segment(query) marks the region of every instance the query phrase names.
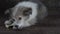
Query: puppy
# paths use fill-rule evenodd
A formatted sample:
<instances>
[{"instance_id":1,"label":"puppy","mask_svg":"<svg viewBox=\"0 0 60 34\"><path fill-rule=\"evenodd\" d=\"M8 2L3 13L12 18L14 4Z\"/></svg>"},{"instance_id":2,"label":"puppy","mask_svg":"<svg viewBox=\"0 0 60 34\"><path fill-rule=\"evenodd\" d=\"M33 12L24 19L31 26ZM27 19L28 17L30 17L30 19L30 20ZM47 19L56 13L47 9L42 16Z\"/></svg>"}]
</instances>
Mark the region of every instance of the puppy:
<instances>
[{"instance_id":1,"label":"puppy","mask_svg":"<svg viewBox=\"0 0 60 34\"><path fill-rule=\"evenodd\" d=\"M39 21L43 19L47 16L48 12L47 14L47 9L44 4L40 3L42 2L32 1L21 1L23 2L19 2L18 4L11 8L6 10L5 14L10 13L10 19L5 21L5 23L4 23L6 28L10 28L8 27L12 26L12 29L20 29L24 27L28 27L35 24Z\"/></svg>"}]
</instances>

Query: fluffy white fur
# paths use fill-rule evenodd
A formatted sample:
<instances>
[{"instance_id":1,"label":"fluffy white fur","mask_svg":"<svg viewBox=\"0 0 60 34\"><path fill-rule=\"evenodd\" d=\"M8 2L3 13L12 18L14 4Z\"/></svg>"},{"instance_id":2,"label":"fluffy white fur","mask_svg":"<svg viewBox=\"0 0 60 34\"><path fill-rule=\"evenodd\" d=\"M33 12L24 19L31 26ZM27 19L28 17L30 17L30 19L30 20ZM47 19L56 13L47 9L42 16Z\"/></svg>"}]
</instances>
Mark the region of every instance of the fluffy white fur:
<instances>
[{"instance_id":1,"label":"fluffy white fur","mask_svg":"<svg viewBox=\"0 0 60 34\"><path fill-rule=\"evenodd\" d=\"M13 24L9 25L6 24L9 23L9 20L5 21L5 25L7 28L12 25L12 26L17 25L18 25L18 28L21 28L33 25L38 21L36 19L38 18L36 18L38 11L37 7L38 9L38 4L36 3L31 2L27 1L25 1L18 3L15 7L11 8L15 11L11 11L14 13L11 15L15 16L15 15L17 11L20 6L31 8L32 8L32 15L29 16L29 19L28 18L24 17L23 16L21 21L20 21L16 20ZM25 21L24 19L28 19L28 20ZM16 22L18 21L18 23ZM14 26L13 28L15 28ZM45 9L45 8L44 7L44 9ZM14 19L15 19L16 18L14 18Z\"/></svg>"}]
</instances>

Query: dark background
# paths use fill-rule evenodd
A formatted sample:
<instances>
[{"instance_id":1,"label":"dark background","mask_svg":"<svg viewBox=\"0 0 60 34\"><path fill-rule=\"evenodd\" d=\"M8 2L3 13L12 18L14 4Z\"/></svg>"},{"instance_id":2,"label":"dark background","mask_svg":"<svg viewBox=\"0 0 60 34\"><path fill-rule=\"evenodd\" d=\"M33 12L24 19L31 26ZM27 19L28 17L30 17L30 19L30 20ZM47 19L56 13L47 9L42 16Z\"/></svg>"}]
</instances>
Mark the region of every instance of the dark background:
<instances>
[{"instance_id":1,"label":"dark background","mask_svg":"<svg viewBox=\"0 0 60 34\"><path fill-rule=\"evenodd\" d=\"M43 20L44 21L39 24L29 27L23 29L18 31L19 30L10 30L6 29L4 25L4 21L7 19L6 15L4 15L5 10L12 7L17 4L17 3L21 1L22 0L0 0L0 34L60 34L60 0L39 0L44 4L45 4L48 9L48 16Z\"/></svg>"}]
</instances>

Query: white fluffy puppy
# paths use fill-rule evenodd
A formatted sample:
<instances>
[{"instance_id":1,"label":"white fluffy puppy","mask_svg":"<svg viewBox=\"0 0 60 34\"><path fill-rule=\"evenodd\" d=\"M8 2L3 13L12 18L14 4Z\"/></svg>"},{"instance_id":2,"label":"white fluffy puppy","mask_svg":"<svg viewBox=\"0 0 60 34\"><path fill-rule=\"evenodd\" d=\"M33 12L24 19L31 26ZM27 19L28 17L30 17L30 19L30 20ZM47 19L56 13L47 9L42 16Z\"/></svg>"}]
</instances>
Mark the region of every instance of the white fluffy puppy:
<instances>
[{"instance_id":1,"label":"white fluffy puppy","mask_svg":"<svg viewBox=\"0 0 60 34\"><path fill-rule=\"evenodd\" d=\"M9 13L10 10L11 11L10 15L10 19L5 21L5 25L7 28L11 26L14 26L11 28L15 29L19 28L17 29L21 28L26 27L33 25L38 22L38 21L43 19L43 18L47 16L47 9L46 8L41 2L37 3L38 2L34 3L36 2L27 1L23 1L21 2L20 2L12 8L9 9L11 10L7 9L9 10L6 10L5 14Z\"/></svg>"}]
</instances>

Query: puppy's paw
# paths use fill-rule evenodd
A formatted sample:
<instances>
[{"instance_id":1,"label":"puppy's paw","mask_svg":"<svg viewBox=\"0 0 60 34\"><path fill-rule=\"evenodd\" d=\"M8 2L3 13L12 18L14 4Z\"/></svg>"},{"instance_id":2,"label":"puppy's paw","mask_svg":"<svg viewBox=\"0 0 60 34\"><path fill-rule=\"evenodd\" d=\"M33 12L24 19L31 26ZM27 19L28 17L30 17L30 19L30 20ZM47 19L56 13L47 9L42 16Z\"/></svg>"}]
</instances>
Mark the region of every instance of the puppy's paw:
<instances>
[{"instance_id":1,"label":"puppy's paw","mask_svg":"<svg viewBox=\"0 0 60 34\"><path fill-rule=\"evenodd\" d=\"M9 25L5 25L6 28L9 28Z\"/></svg>"},{"instance_id":2,"label":"puppy's paw","mask_svg":"<svg viewBox=\"0 0 60 34\"><path fill-rule=\"evenodd\" d=\"M8 25L4 26L8 29L12 29L13 28L12 24L11 26Z\"/></svg>"},{"instance_id":3,"label":"puppy's paw","mask_svg":"<svg viewBox=\"0 0 60 34\"><path fill-rule=\"evenodd\" d=\"M4 23L6 28L10 28L10 25L11 27L14 22L14 20L10 19L11 20L6 20L5 23Z\"/></svg>"},{"instance_id":4,"label":"puppy's paw","mask_svg":"<svg viewBox=\"0 0 60 34\"><path fill-rule=\"evenodd\" d=\"M9 20L6 20L4 24L8 24L9 22Z\"/></svg>"},{"instance_id":5,"label":"puppy's paw","mask_svg":"<svg viewBox=\"0 0 60 34\"><path fill-rule=\"evenodd\" d=\"M8 26L7 24L6 28L16 30L14 29L19 29L18 26L19 25L14 25Z\"/></svg>"},{"instance_id":6,"label":"puppy's paw","mask_svg":"<svg viewBox=\"0 0 60 34\"><path fill-rule=\"evenodd\" d=\"M12 29L17 29L18 30L24 28L21 26L17 25L13 25Z\"/></svg>"},{"instance_id":7,"label":"puppy's paw","mask_svg":"<svg viewBox=\"0 0 60 34\"><path fill-rule=\"evenodd\" d=\"M5 20L5 24L4 22L6 28L9 28L9 25L10 23L8 19L6 22Z\"/></svg>"}]
</instances>

